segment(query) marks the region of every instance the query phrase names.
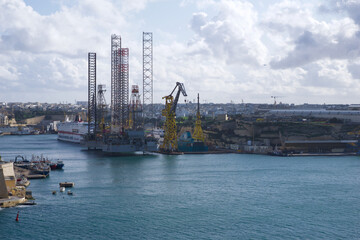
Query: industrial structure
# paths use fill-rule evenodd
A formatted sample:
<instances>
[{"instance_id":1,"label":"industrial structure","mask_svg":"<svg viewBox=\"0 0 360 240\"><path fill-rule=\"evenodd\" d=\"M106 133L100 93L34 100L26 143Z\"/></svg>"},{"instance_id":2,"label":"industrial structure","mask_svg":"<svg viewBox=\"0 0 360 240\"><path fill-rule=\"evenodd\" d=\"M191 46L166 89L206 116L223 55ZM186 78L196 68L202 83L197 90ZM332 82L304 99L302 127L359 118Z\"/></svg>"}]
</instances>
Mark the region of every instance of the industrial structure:
<instances>
[{"instance_id":1,"label":"industrial structure","mask_svg":"<svg viewBox=\"0 0 360 240\"><path fill-rule=\"evenodd\" d=\"M132 85L130 101L129 110L129 129L136 129L142 127L141 117L142 110L142 106L140 98L139 90L139 86L137 85Z\"/></svg>"},{"instance_id":2,"label":"industrial structure","mask_svg":"<svg viewBox=\"0 0 360 240\"><path fill-rule=\"evenodd\" d=\"M157 150L157 140L150 136L146 136L143 128L141 119L142 115L142 107L139 92L139 87L136 85L132 86L131 100L129 104L129 48L121 48L121 36L114 34L111 37L111 120L110 124L106 124L105 120L106 110L106 103L104 95L105 91L105 85L99 85L98 97L96 102L96 53L89 53L89 62L88 66L89 78L89 84L88 88L89 99L88 103L89 109L89 114L88 135L84 142L88 149L92 149L101 150L106 153L113 154L132 154L139 151L145 152L146 151L152 152ZM151 80L152 78L152 66L151 68ZM110 132L106 129L110 126ZM152 65L152 54L150 64ZM152 90L152 82L151 84L151 92Z\"/></svg>"},{"instance_id":3,"label":"industrial structure","mask_svg":"<svg viewBox=\"0 0 360 240\"><path fill-rule=\"evenodd\" d=\"M105 120L107 112L107 108L105 96L106 88L106 86L102 84L100 84L98 85L97 98L97 122L99 125L99 130L100 134L104 133L105 127Z\"/></svg>"},{"instance_id":4,"label":"industrial structure","mask_svg":"<svg viewBox=\"0 0 360 240\"><path fill-rule=\"evenodd\" d=\"M120 126L120 114L121 110L120 89L120 70L121 56L120 52L121 48L121 37L118 35L115 34L111 35L111 130L113 133L116 129L115 128Z\"/></svg>"},{"instance_id":5,"label":"industrial structure","mask_svg":"<svg viewBox=\"0 0 360 240\"><path fill-rule=\"evenodd\" d=\"M145 109L144 110L145 114L148 114L149 118L154 116L153 111L153 37L152 32L143 32L143 104Z\"/></svg>"},{"instance_id":6,"label":"industrial structure","mask_svg":"<svg viewBox=\"0 0 360 240\"><path fill-rule=\"evenodd\" d=\"M96 102L96 53L88 53L88 135L91 140L95 139L97 125Z\"/></svg>"},{"instance_id":7,"label":"industrial structure","mask_svg":"<svg viewBox=\"0 0 360 240\"><path fill-rule=\"evenodd\" d=\"M199 141L204 142L204 136L203 131L201 125L200 105L199 100L199 94L198 92L197 103L197 111L195 127L194 131L193 136L192 136L195 141Z\"/></svg>"},{"instance_id":8,"label":"industrial structure","mask_svg":"<svg viewBox=\"0 0 360 240\"><path fill-rule=\"evenodd\" d=\"M170 152L176 151L178 150L177 141L177 128L175 119L176 117L176 109L180 94L182 92L183 96L187 96L187 94L185 90L184 84L182 83L177 82L175 87L172 92L168 96L164 96L163 99L165 99L165 108L162 112L162 115L166 117L164 128L165 133L164 134L164 140L160 150ZM175 98L172 95L177 88L178 88Z\"/></svg>"},{"instance_id":9,"label":"industrial structure","mask_svg":"<svg viewBox=\"0 0 360 240\"><path fill-rule=\"evenodd\" d=\"M178 141L178 150L185 153L206 152L208 151L208 147L205 144L205 139L201 125L200 104L199 98L199 94L198 93L197 104L197 112L195 126L193 134L189 131L184 132L180 137Z\"/></svg>"},{"instance_id":10,"label":"industrial structure","mask_svg":"<svg viewBox=\"0 0 360 240\"><path fill-rule=\"evenodd\" d=\"M128 110L129 98L129 49L127 48L121 48L120 52L121 54L120 76L120 85L119 83L120 88L118 93L120 102L120 128L123 132L124 130L127 126L129 114Z\"/></svg>"}]
</instances>

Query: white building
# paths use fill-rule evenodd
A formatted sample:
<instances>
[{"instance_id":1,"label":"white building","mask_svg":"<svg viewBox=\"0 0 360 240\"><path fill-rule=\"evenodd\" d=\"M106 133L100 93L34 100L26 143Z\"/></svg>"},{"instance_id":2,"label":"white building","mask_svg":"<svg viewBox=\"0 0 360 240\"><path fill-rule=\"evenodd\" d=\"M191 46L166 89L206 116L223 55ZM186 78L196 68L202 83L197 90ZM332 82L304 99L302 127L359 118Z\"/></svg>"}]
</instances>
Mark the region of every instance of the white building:
<instances>
[{"instance_id":1,"label":"white building","mask_svg":"<svg viewBox=\"0 0 360 240\"><path fill-rule=\"evenodd\" d=\"M9 125L9 121L8 116L1 113L0 114L0 126Z\"/></svg>"},{"instance_id":2,"label":"white building","mask_svg":"<svg viewBox=\"0 0 360 240\"><path fill-rule=\"evenodd\" d=\"M334 118L338 119L345 120L352 122L360 122L360 111L352 110L328 110L320 109L318 110L270 110L267 114L268 116L285 117L290 117L315 118L319 118L330 119Z\"/></svg>"}]
</instances>

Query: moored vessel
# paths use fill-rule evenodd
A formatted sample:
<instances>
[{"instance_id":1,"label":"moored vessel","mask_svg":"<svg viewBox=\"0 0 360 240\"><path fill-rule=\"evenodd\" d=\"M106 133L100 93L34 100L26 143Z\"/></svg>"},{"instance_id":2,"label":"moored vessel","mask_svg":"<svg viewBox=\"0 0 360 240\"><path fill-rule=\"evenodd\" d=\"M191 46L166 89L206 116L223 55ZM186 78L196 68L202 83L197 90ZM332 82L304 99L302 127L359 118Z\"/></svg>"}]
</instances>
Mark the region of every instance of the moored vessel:
<instances>
[{"instance_id":1,"label":"moored vessel","mask_svg":"<svg viewBox=\"0 0 360 240\"><path fill-rule=\"evenodd\" d=\"M58 140L64 141L66 142L79 143L83 140L88 131L88 123L86 122L62 122L57 125L58 133Z\"/></svg>"}]
</instances>

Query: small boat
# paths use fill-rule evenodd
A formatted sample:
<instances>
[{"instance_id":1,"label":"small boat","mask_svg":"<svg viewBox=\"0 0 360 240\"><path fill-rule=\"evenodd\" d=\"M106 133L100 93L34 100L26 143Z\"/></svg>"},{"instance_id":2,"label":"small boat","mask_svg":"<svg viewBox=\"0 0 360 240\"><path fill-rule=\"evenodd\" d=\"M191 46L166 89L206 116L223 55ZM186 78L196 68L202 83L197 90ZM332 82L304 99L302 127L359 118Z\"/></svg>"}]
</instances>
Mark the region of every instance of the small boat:
<instances>
[{"instance_id":1,"label":"small boat","mask_svg":"<svg viewBox=\"0 0 360 240\"><path fill-rule=\"evenodd\" d=\"M60 192L64 192L65 191L65 187L60 187Z\"/></svg>"},{"instance_id":2,"label":"small boat","mask_svg":"<svg viewBox=\"0 0 360 240\"><path fill-rule=\"evenodd\" d=\"M65 166L64 165L63 161L58 160L56 163L51 162L49 165L50 165L51 170L63 170L61 169Z\"/></svg>"},{"instance_id":3,"label":"small boat","mask_svg":"<svg viewBox=\"0 0 360 240\"><path fill-rule=\"evenodd\" d=\"M58 160L56 161L58 162L54 162L47 157L44 157L41 153L41 156L32 155L32 158L31 163L36 164L44 164L50 167L51 170L60 170L64 167L64 163L62 161ZM19 157L21 157L20 155Z\"/></svg>"},{"instance_id":4,"label":"small boat","mask_svg":"<svg viewBox=\"0 0 360 240\"><path fill-rule=\"evenodd\" d=\"M64 165L63 161L58 160L57 162L50 162L49 165L51 169L52 170L62 170L64 166Z\"/></svg>"},{"instance_id":5,"label":"small boat","mask_svg":"<svg viewBox=\"0 0 360 240\"><path fill-rule=\"evenodd\" d=\"M55 163L51 163L50 166L51 170L56 170L57 168L57 164Z\"/></svg>"},{"instance_id":6,"label":"small boat","mask_svg":"<svg viewBox=\"0 0 360 240\"><path fill-rule=\"evenodd\" d=\"M28 179L26 177L22 176L22 177L17 179L17 181L16 185L21 186L28 187L30 185L30 181L28 181Z\"/></svg>"},{"instance_id":7,"label":"small boat","mask_svg":"<svg viewBox=\"0 0 360 240\"><path fill-rule=\"evenodd\" d=\"M28 175L27 178L28 179L38 179L45 178L49 175L35 174L30 174L32 175Z\"/></svg>"},{"instance_id":8,"label":"small boat","mask_svg":"<svg viewBox=\"0 0 360 240\"><path fill-rule=\"evenodd\" d=\"M64 166L64 165L63 161L58 160L56 163L56 168L57 170L61 170Z\"/></svg>"},{"instance_id":9,"label":"small boat","mask_svg":"<svg viewBox=\"0 0 360 240\"><path fill-rule=\"evenodd\" d=\"M52 191L52 194L55 195L56 195L56 191Z\"/></svg>"},{"instance_id":10,"label":"small boat","mask_svg":"<svg viewBox=\"0 0 360 240\"><path fill-rule=\"evenodd\" d=\"M25 202L18 204L20 205L38 205L33 201L27 201Z\"/></svg>"},{"instance_id":11,"label":"small boat","mask_svg":"<svg viewBox=\"0 0 360 240\"><path fill-rule=\"evenodd\" d=\"M69 195L73 195L73 194L69 189L67 193Z\"/></svg>"},{"instance_id":12,"label":"small boat","mask_svg":"<svg viewBox=\"0 0 360 240\"><path fill-rule=\"evenodd\" d=\"M61 187L74 187L75 184L72 182L60 182L59 185Z\"/></svg>"},{"instance_id":13,"label":"small boat","mask_svg":"<svg viewBox=\"0 0 360 240\"><path fill-rule=\"evenodd\" d=\"M44 164L38 164L38 165L30 167L30 170L35 174L39 174L48 176L50 172L50 167L48 165Z\"/></svg>"}]
</instances>

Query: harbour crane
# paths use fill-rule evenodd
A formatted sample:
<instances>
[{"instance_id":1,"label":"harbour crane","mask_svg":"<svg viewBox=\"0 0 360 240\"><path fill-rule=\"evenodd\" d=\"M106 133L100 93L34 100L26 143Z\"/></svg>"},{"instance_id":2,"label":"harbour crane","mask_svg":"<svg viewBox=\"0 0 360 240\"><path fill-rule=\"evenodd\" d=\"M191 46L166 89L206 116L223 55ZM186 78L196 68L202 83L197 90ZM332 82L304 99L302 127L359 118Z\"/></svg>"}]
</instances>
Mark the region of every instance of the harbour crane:
<instances>
[{"instance_id":1,"label":"harbour crane","mask_svg":"<svg viewBox=\"0 0 360 240\"><path fill-rule=\"evenodd\" d=\"M272 96L270 97L274 99L274 105L276 105L277 104L276 99L279 98L284 97L282 96Z\"/></svg>"},{"instance_id":2,"label":"harbour crane","mask_svg":"<svg viewBox=\"0 0 360 240\"><path fill-rule=\"evenodd\" d=\"M196 117L197 117L195 125L195 127L193 135L193 139L196 141L204 142L204 136L203 131L201 127L201 123L200 108L199 98L199 94L198 93L197 102L197 113Z\"/></svg>"},{"instance_id":3,"label":"harbour crane","mask_svg":"<svg viewBox=\"0 0 360 240\"><path fill-rule=\"evenodd\" d=\"M177 149L177 128L175 119L176 115L176 109L177 105L180 95L181 92L186 98L187 94L183 83L177 82L176 81L176 85L172 92L167 96L165 96L161 99L165 99L165 109L163 109L162 114L162 115L166 117L165 123L164 126L164 140L162 145L161 148L163 151L176 151ZM175 98L174 100L173 93L174 93L177 88L177 92Z\"/></svg>"}]
</instances>

